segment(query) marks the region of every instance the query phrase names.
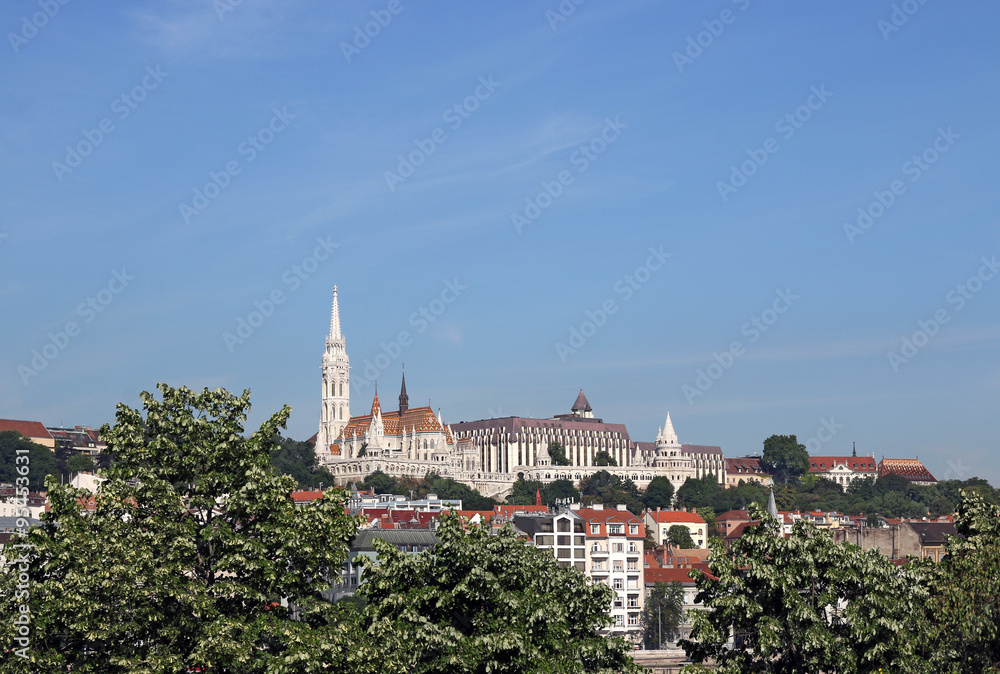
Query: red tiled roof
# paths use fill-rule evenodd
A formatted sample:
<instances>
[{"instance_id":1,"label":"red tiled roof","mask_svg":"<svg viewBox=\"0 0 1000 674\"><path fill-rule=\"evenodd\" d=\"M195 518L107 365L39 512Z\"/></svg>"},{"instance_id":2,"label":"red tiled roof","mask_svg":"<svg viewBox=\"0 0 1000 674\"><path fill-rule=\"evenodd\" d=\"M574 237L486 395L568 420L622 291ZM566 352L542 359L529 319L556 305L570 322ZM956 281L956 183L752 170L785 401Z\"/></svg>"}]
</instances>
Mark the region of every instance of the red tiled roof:
<instances>
[{"instance_id":1,"label":"red tiled roof","mask_svg":"<svg viewBox=\"0 0 1000 674\"><path fill-rule=\"evenodd\" d=\"M745 510L731 510L716 516L716 521L720 522L728 520L737 520L750 521L749 513Z\"/></svg>"},{"instance_id":2,"label":"red tiled roof","mask_svg":"<svg viewBox=\"0 0 1000 674\"><path fill-rule=\"evenodd\" d=\"M40 422L34 421L0 419L0 431L6 431L11 430L16 431L29 438L53 439L48 430Z\"/></svg>"},{"instance_id":3,"label":"red tiled roof","mask_svg":"<svg viewBox=\"0 0 1000 674\"><path fill-rule=\"evenodd\" d=\"M809 472L827 472L833 469L838 464L844 465L852 470L859 472L877 472L876 463L873 457L855 456L814 456L809 458L810 465Z\"/></svg>"},{"instance_id":4,"label":"red tiled roof","mask_svg":"<svg viewBox=\"0 0 1000 674\"><path fill-rule=\"evenodd\" d=\"M494 506L493 514L500 515L506 517L510 517L516 514L541 513L549 513L547 506L525 505L503 505L499 504Z\"/></svg>"},{"instance_id":5,"label":"red tiled roof","mask_svg":"<svg viewBox=\"0 0 1000 674\"><path fill-rule=\"evenodd\" d=\"M727 473L735 473L761 475L769 474L761 467L761 458L749 457L741 458L726 458L726 467Z\"/></svg>"},{"instance_id":6,"label":"red tiled roof","mask_svg":"<svg viewBox=\"0 0 1000 674\"><path fill-rule=\"evenodd\" d=\"M321 490L298 490L292 492L291 497L295 503L308 503L322 498L324 492Z\"/></svg>"},{"instance_id":7,"label":"red tiled roof","mask_svg":"<svg viewBox=\"0 0 1000 674\"><path fill-rule=\"evenodd\" d=\"M586 521L615 522L620 522L630 524L642 524L641 519L630 512L626 510L608 509L599 510L590 508L582 508L574 512Z\"/></svg>"},{"instance_id":8,"label":"red tiled roof","mask_svg":"<svg viewBox=\"0 0 1000 674\"><path fill-rule=\"evenodd\" d=\"M650 516L658 523L677 523L684 522L705 524L705 520L697 513L670 511L647 511Z\"/></svg>"},{"instance_id":9,"label":"red tiled roof","mask_svg":"<svg viewBox=\"0 0 1000 674\"><path fill-rule=\"evenodd\" d=\"M936 478L932 475L920 461L916 459L883 459L878 465L878 475L881 477L891 474L899 475L911 481L920 482L937 482Z\"/></svg>"},{"instance_id":10,"label":"red tiled roof","mask_svg":"<svg viewBox=\"0 0 1000 674\"><path fill-rule=\"evenodd\" d=\"M687 575L692 570L689 568L649 568L645 570L645 584L650 585L657 582L668 582L666 583L678 582L688 584L694 584L695 581Z\"/></svg>"}]
</instances>

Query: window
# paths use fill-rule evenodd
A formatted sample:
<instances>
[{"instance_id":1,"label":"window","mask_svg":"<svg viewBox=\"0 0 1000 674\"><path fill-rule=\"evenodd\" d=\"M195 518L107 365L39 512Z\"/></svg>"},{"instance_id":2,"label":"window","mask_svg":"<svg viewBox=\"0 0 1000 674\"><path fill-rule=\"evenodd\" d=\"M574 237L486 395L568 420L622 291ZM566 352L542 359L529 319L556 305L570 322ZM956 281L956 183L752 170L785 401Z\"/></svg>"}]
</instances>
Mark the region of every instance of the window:
<instances>
[{"instance_id":1,"label":"window","mask_svg":"<svg viewBox=\"0 0 1000 674\"><path fill-rule=\"evenodd\" d=\"M623 571L623 567L621 563L617 561L614 565L613 570L616 573L620 573Z\"/></svg>"},{"instance_id":2,"label":"window","mask_svg":"<svg viewBox=\"0 0 1000 674\"><path fill-rule=\"evenodd\" d=\"M628 552L633 553L638 552L638 549L636 543L632 542L630 542L628 548Z\"/></svg>"},{"instance_id":3,"label":"window","mask_svg":"<svg viewBox=\"0 0 1000 674\"><path fill-rule=\"evenodd\" d=\"M624 624L623 617L620 615L616 615L615 618L615 625L617 626L621 626Z\"/></svg>"},{"instance_id":4,"label":"window","mask_svg":"<svg viewBox=\"0 0 1000 674\"><path fill-rule=\"evenodd\" d=\"M628 608L638 608L638 595L629 595L628 600Z\"/></svg>"},{"instance_id":5,"label":"window","mask_svg":"<svg viewBox=\"0 0 1000 674\"><path fill-rule=\"evenodd\" d=\"M628 588L631 589L638 589L638 579L634 578L630 578L628 581Z\"/></svg>"},{"instance_id":6,"label":"window","mask_svg":"<svg viewBox=\"0 0 1000 674\"><path fill-rule=\"evenodd\" d=\"M638 625L639 621L639 614L633 613L628 615L628 625L633 626Z\"/></svg>"},{"instance_id":7,"label":"window","mask_svg":"<svg viewBox=\"0 0 1000 674\"><path fill-rule=\"evenodd\" d=\"M619 553L624 552L624 543L614 543L613 546L613 552L615 552Z\"/></svg>"},{"instance_id":8,"label":"window","mask_svg":"<svg viewBox=\"0 0 1000 674\"><path fill-rule=\"evenodd\" d=\"M590 532L592 535L596 535L600 533L600 525L598 524L591 524L590 527Z\"/></svg>"},{"instance_id":9,"label":"window","mask_svg":"<svg viewBox=\"0 0 1000 674\"><path fill-rule=\"evenodd\" d=\"M623 582L621 578L615 578L613 581L613 588L616 590L622 590L623 588Z\"/></svg>"},{"instance_id":10,"label":"window","mask_svg":"<svg viewBox=\"0 0 1000 674\"><path fill-rule=\"evenodd\" d=\"M609 524L608 526L609 534L616 535L620 535L624 533L624 528L622 524Z\"/></svg>"},{"instance_id":11,"label":"window","mask_svg":"<svg viewBox=\"0 0 1000 674\"><path fill-rule=\"evenodd\" d=\"M628 563L628 569L631 571L638 570L637 563L635 560L629 560Z\"/></svg>"},{"instance_id":12,"label":"window","mask_svg":"<svg viewBox=\"0 0 1000 674\"><path fill-rule=\"evenodd\" d=\"M629 527L629 534L632 535L638 535L638 525L636 524L630 524Z\"/></svg>"},{"instance_id":13,"label":"window","mask_svg":"<svg viewBox=\"0 0 1000 674\"><path fill-rule=\"evenodd\" d=\"M613 607L617 609L623 608L623 602L621 598L615 598L613 603Z\"/></svg>"}]
</instances>

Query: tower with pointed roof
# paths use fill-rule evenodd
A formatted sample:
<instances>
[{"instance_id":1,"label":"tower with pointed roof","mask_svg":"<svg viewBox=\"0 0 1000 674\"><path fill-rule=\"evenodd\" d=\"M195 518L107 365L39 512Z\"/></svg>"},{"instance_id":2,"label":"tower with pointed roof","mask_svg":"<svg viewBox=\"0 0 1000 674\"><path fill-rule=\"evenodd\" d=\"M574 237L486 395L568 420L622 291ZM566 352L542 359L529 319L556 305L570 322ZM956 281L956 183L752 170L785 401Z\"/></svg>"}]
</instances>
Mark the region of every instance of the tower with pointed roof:
<instances>
[{"instance_id":1,"label":"tower with pointed roof","mask_svg":"<svg viewBox=\"0 0 1000 674\"><path fill-rule=\"evenodd\" d=\"M322 402L320 423L316 446L318 459L322 462L329 461L330 446L335 442L350 419L350 400L349 359L346 352L346 341L341 330L337 287L334 285L330 325L321 365L322 375Z\"/></svg>"},{"instance_id":2,"label":"tower with pointed roof","mask_svg":"<svg viewBox=\"0 0 1000 674\"><path fill-rule=\"evenodd\" d=\"M405 373L405 365L403 368L401 391L399 397L399 414L402 415L409 409L409 398L406 390Z\"/></svg>"},{"instance_id":3,"label":"tower with pointed roof","mask_svg":"<svg viewBox=\"0 0 1000 674\"><path fill-rule=\"evenodd\" d=\"M573 415L585 418L593 418L593 411L582 389L581 389L571 410Z\"/></svg>"}]
</instances>

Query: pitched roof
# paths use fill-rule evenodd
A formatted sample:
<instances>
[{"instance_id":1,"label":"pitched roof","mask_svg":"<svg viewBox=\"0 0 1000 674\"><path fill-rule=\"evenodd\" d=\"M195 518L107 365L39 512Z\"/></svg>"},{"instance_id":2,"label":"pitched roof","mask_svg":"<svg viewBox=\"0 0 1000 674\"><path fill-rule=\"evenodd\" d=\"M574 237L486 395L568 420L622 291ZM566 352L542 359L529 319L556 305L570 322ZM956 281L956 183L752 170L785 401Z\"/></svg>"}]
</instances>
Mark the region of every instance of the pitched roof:
<instances>
[{"instance_id":1,"label":"pitched roof","mask_svg":"<svg viewBox=\"0 0 1000 674\"><path fill-rule=\"evenodd\" d=\"M545 514L549 512L548 507L544 505L508 505L498 504L494 505L493 514L507 517L511 517L516 514L538 513Z\"/></svg>"},{"instance_id":2,"label":"pitched roof","mask_svg":"<svg viewBox=\"0 0 1000 674\"><path fill-rule=\"evenodd\" d=\"M575 412L580 411L593 411L586 397L581 389L579 393L573 406L572 405L571 411Z\"/></svg>"},{"instance_id":3,"label":"pitched roof","mask_svg":"<svg viewBox=\"0 0 1000 674\"><path fill-rule=\"evenodd\" d=\"M52 439L50 432L40 422L34 421L16 420L0 419L0 431L16 431L28 438L33 438Z\"/></svg>"},{"instance_id":4,"label":"pitched roof","mask_svg":"<svg viewBox=\"0 0 1000 674\"><path fill-rule=\"evenodd\" d=\"M697 513L670 511L647 511L654 521L661 524L668 523L679 523L684 522L705 524L705 520Z\"/></svg>"},{"instance_id":5,"label":"pitched roof","mask_svg":"<svg viewBox=\"0 0 1000 674\"><path fill-rule=\"evenodd\" d=\"M957 536L958 532L954 524L945 522L918 522L916 523L907 523L920 537L922 545L943 545L946 541L946 535Z\"/></svg>"},{"instance_id":6,"label":"pitched roof","mask_svg":"<svg viewBox=\"0 0 1000 674\"><path fill-rule=\"evenodd\" d=\"M938 482L934 477L918 459L883 459L878 465L878 475L881 477L891 474L899 475L913 482Z\"/></svg>"},{"instance_id":7,"label":"pitched roof","mask_svg":"<svg viewBox=\"0 0 1000 674\"><path fill-rule=\"evenodd\" d=\"M709 446L686 444L681 445L683 453L704 454L712 454L721 457L723 453L720 446Z\"/></svg>"},{"instance_id":8,"label":"pitched roof","mask_svg":"<svg viewBox=\"0 0 1000 674\"><path fill-rule=\"evenodd\" d=\"M876 463L873 457L857 456L813 456L809 458L810 463L809 472L826 472L832 469L837 465L844 465L852 470L863 472L876 472Z\"/></svg>"},{"instance_id":9,"label":"pitched roof","mask_svg":"<svg viewBox=\"0 0 1000 674\"><path fill-rule=\"evenodd\" d=\"M728 473L740 473L766 475L768 473L761 467L761 459L758 457L743 457L739 458L726 458L726 469Z\"/></svg>"},{"instance_id":10,"label":"pitched roof","mask_svg":"<svg viewBox=\"0 0 1000 674\"><path fill-rule=\"evenodd\" d=\"M691 568L647 568L645 571L645 585L651 585L657 582L666 582L668 583L677 582L694 585L695 581L688 576Z\"/></svg>"},{"instance_id":11,"label":"pitched roof","mask_svg":"<svg viewBox=\"0 0 1000 674\"><path fill-rule=\"evenodd\" d=\"M407 409L401 416L398 410L387 412L381 412L384 433L388 436L401 435L403 431L407 433L418 432L444 432L448 443L452 443L453 439L448 427L441 424L432 409L428 406ZM338 439L338 445L346 438L363 437L370 426L373 414L352 417ZM373 413L378 405L377 393L373 401Z\"/></svg>"},{"instance_id":12,"label":"pitched roof","mask_svg":"<svg viewBox=\"0 0 1000 674\"><path fill-rule=\"evenodd\" d=\"M749 513L745 510L729 510L716 517L716 521L737 520L750 521Z\"/></svg>"}]
</instances>

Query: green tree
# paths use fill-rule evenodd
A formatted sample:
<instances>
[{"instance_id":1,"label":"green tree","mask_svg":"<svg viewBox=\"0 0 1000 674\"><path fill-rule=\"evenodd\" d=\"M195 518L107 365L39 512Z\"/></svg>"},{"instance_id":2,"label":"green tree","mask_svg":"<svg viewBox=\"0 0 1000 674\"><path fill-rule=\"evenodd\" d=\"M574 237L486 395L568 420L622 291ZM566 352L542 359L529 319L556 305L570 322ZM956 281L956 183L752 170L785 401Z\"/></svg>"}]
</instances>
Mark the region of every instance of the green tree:
<instances>
[{"instance_id":1,"label":"green tree","mask_svg":"<svg viewBox=\"0 0 1000 674\"><path fill-rule=\"evenodd\" d=\"M794 525L790 539L779 535L778 523L755 504L750 506L751 517L764 523L750 527L730 548L713 541L709 566L714 577L697 573L698 598L707 610L694 613L691 639L682 641L683 648L697 664L713 659L720 674L751 672L795 673L812 672L877 672L880 668L893 672L922 671L912 632L916 625L915 617L927 594L918 587L921 576L915 570L897 567L873 549L865 552L853 545L834 543L830 533L801 520ZM699 664L684 668L685 673L711 671ZM735 639L731 648L726 645L732 635Z\"/></svg>"},{"instance_id":2,"label":"green tree","mask_svg":"<svg viewBox=\"0 0 1000 674\"><path fill-rule=\"evenodd\" d=\"M320 500L298 510L289 498L295 481L272 471L269 454L276 431L284 425L291 409L284 407L247 438L243 427L250 405L248 390L240 398L220 389L200 393L159 384L162 402L146 391L140 394L145 412L118 404L115 425L100 430L117 457L94 499L95 509L83 516L77 500L91 494L47 480L51 511L29 533L24 561L31 589L28 598L15 600L17 574L0 574L0 642L14 644L14 620L22 600L30 609L30 645L25 658L7 657L6 672L179 672L190 666L207 666L212 672L321 671L328 666L360 671L367 659L363 648L348 647L360 634L347 617L350 612L322 599L330 578L339 573L359 521L344 514L344 493L331 490Z\"/></svg>"},{"instance_id":3,"label":"green tree","mask_svg":"<svg viewBox=\"0 0 1000 674\"><path fill-rule=\"evenodd\" d=\"M566 455L564 447L559 443L554 441L549 443L547 450L553 466L568 466L572 464Z\"/></svg>"},{"instance_id":4,"label":"green tree","mask_svg":"<svg viewBox=\"0 0 1000 674\"><path fill-rule=\"evenodd\" d=\"M600 503L610 506L621 504L625 505L629 511L636 515L641 515L643 506L637 486L630 479L624 479L605 470L600 470L581 480L580 486L581 498L586 503Z\"/></svg>"},{"instance_id":5,"label":"green tree","mask_svg":"<svg viewBox=\"0 0 1000 674\"><path fill-rule=\"evenodd\" d=\"M511 492L506 499L507 503L513 505L533 505L536 501L536 496L543 486L540 481L525 481L522 474L513 484Z\"/></svg>"},{"instance_id":6,"label":"green tree","mask_svg":"<svg viewBox=\"0 0 1000 674\"><path fill-rule=\"evenodd\" d=\"M619 465L613 456L605 450L600 450L594 455L593 464L595 466L607 466L616 467Z\"/></svg>"},{"instance_id":7,"label":"green tree","mask_svg":"<svg viewBox=\"0 0 1000 674\"><path fill-rule=\"evenodd\" d=\"M927 562L923 564L930 596L923 613L925 618L924 627L917 633L932 672L944 674L961 674L1000 671L1000 546L1000 513L977 492L965 489L956 527L963 538L953 537L947 544L947 556L939 563Z\"/></svg>"},{"instance_id":8,"label":"green tree","mask_svg":"<svg viewBox=\"0 0 1000 674\"><path fill-rule=\"evenodd\" d=\"M315 445L307 441L297 441L279 436L275 439L279 446L270 452L271 463L278 473L288 475L295 479L300 489L315 489L321 486L332 487L335 483L335 478L326 468L319 466L315 452Z\"/></svg>"},{"instance_id":9,"label":"green tree","mask_svg":"<svg viewBox=\"0 0 1000 674\"><path fill-rule=\"evenodd\" d=\"M643 504L646 508L651 509L659 508L670 509L674 494L674 488L672 483L668 478L661 476L656 476L648 484L641 498Z\"/></svg>"},{"instance_id":10,"label":"green tree","mask_svg":"<svg viewBox=\"0 0 1000 674\"><path fill-rule=\"evenodd\" d=\"M66 461L66 465L68 472L72 475L82 472L92 472L96 469L96 465L92 457L86 454L77 453Z\"/></svg>"},{"instance_id":11,"label":"green tree","mask_svg":"<svg viewBox=\"0 0 1000 674\"><path fill-rule=\"evenodd\" d=\"M683 620L683 585L678 582L669 583L663 582L656 582L646 599L641 619L643 644L646 649L662 649L662 645L677 639L680 635L680 627Z\"/></svg>"},{"instance_id":12,"label":"green tree","mask_svg":"<svg viewBox=\"0 0 1000 674\"><path fill-rule=\"evenodd\" d=\"M441 499L461 499L463 509L470 510L491 510L499 502L494 499L483 496L480 492L451 478L434 477L430 482L430 489Z\"/></svg>"},{"instance_id":13,"label":"green tree","mask_svg":"<svg viewBox=\"0 0 1000 674\"><path fill-rule=\"evenodd\" d=\"M795 435L772 435L764 441L764 449L761 461L762 467L773 476L787 485L789 478L794 478L806 473L809 468L809 456L804 445L799 443Z\"/></svg>"},{"instance_id":14,"label":"green tree","mask_svg":"<svg viewBox=\"0 0 1000 674\"><path fill-rule=\"evenodd\" d=\"M575 487L573 481L566 479L559 479L545 485L542 489L543 502L547 505L554 505L557 499L565 499L570 498L579 503L582 496L579 490Z\"/></svg>"},{"instance_id":15,"label":"green tree","mask_svg":"<svg viewBox=\"0 0 1000 674\"><path fill-rule=\"evenodd\" d=\"M397 478L392 477L380 470L376 470L365 477L365 479L359 484L359 489L368 490L374 490L376 494L400 494L400 488Z\"/></svg>"},{"instance_id":16,"label":"green tree","mask_svg":"<svg viewBox=\"0 0 1000 674\"><path fill-rule=\"evenodd\" d=\"M12 431L0 431L0 482L22 486L26 485L30 491L40 491L44 489L45 479L48 475L59 476L56 458L52 451L41 445L36 444L18 432ZM18 449L27 450L26 454L17 454ZM28 459L18 459L19 455Z\"/></svg>"},{"instance_id":17,"label":"green tree","mask_svg":"<svg viewBox=\"0 0 1000 674\"><path fill-rule=\"evenodd\" d=\"M406 673L623 672L642 672L630 659L628 646L621 638L607 639L598 632L611 623L606 611L614 594L607 585L590 583L583 574L572 568L562 569L550 554L526 545L508 525L493 536L488 527L472 527L466 532L456 517L444 516L438 530L440 542L434 549L410 555L378 541L378 563L365 563L365 582L358 591L368 602L364 612L364 626L376 650L372 656L386 674Z\"/></svg>"},{"instance_id":18,"label":"green tree","mask_svg":"<svg viewBox=\"0 0 1000 674\"><path fill-rule=\"evenodd\" d=\"M688 527L683 525L676 524L670 526L668 530L667 541L673 547L684 549L692 549L697 547L690 535L690 531Z\"/></svg>"},{"instance_id":19,"label":"green tree","mask_svg":"<svg viewBox=\"0 0 1000 674\"><path fill-rule=\"evenodd\" d=\"M703 518L706 524L707 539L721 539L722 535L719 528L715 511L709 507L705 507L701 508L698 508L696 512Z\"/></svg>"}]
</instances>

